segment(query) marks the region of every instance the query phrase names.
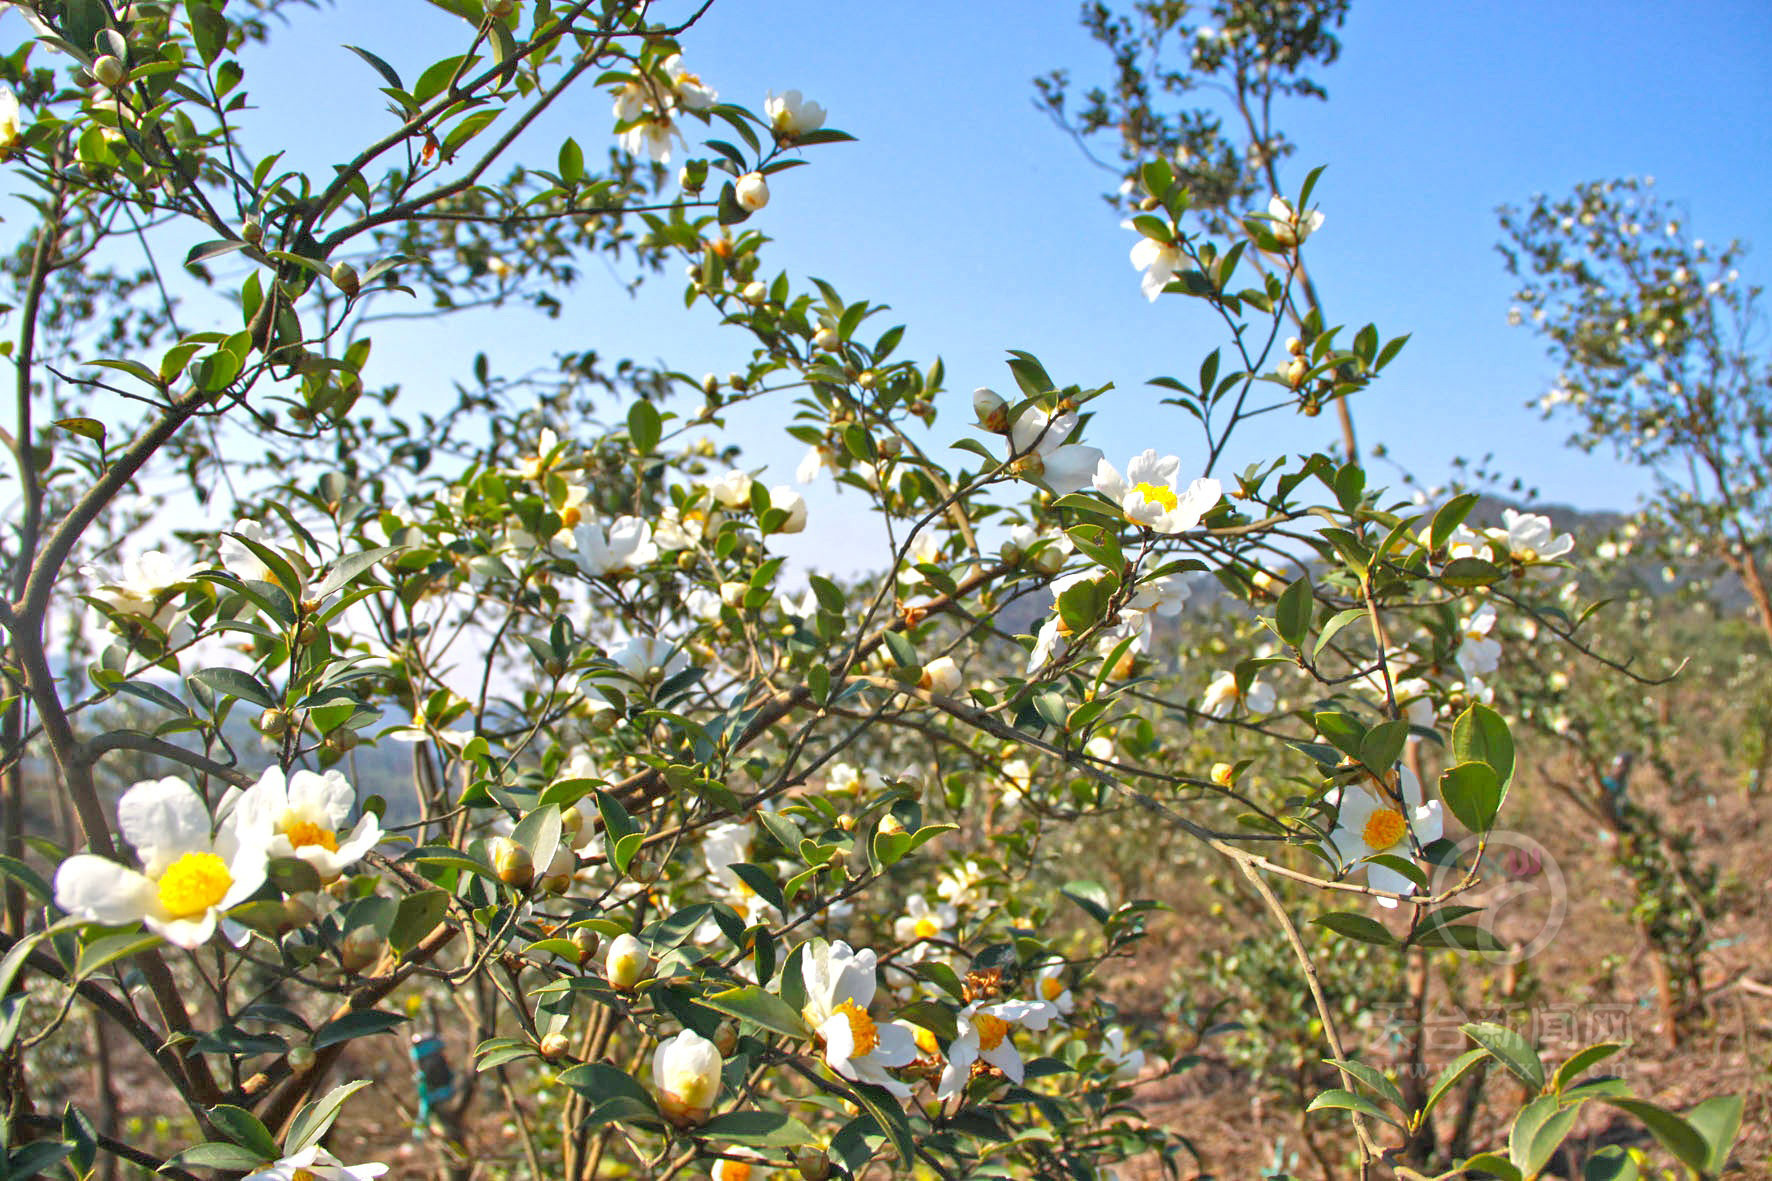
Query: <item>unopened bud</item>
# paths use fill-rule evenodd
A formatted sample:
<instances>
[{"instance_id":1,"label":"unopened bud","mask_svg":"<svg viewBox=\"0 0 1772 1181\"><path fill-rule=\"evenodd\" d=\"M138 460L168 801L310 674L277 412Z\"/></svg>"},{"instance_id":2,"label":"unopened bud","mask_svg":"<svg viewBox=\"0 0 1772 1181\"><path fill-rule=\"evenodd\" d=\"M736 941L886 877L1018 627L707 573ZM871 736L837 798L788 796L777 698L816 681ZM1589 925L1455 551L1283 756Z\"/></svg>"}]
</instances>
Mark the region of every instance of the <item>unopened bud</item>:
<instances>
[{"instance_id":1,"label":"unopened bud","mask_svg":"<svg viewBox=\"0 0 1772 1181\"><path fill-rule=\"evenodd\" d=\"M839 336L834 330L827 327L818 330L813 339L813 343L818 349L828 352L836 351L842 342Z\"/></svg>"},{"instance_id":2,"label":"unopened bud","mask_svg":"<svg viewBox=\"0 0 1772 1181\"><path fill-rule=\"evenodd\" d=\"M1306 348L1305 343L1298 337L1294 336L1288 338L1285 343L1285 348L1288 353L1294 356L1300 356L1304 355Z\"/></svg>"},{"instance_id":3,"label":"unopened bud","mask_svg":"<svg viewBox=\"0 0 1772 1181\"><path fill-rule=\"evenodd\" d=\"M795 1155L795 1167L803 1181L827 1181L832 1171L831 1161L826 1151L815 1146L808 1146L798 1149Z\"/></svg>"},{"instance_id":4,"label":"unopened bud","mask_svg":"<svg viewBox=\"0 0 1772 1181\"><path fill-rule=\"evenodd\" d=\"M865 390L872 390L877 387L879 376L877 370L870 368L861 372L856 379L858 385Z\"/></svg>"},{"instance_id":5,"label":"unopened bud","mask_svg":"<svg viewBox=\"0 0 1772 1181\"><path fill-rule=\"evenodd\" d=\"M1034 555L1032 564L1038 572L1048 575L1055 575L1062 569L1065 561L1065 555L1057 545L1047 545Z\"/></svg>"},{"instance_id":6,"label":"unopened bud","mask_svg":"<svg viewBox=\"0 0 1772 1181\"><path fill-rule=\"evenodd\" d=\"M122 61L114 55L106 54L95 59L91 68L92 76L100 85L112 89L122 86L128 79L128 70Z\"/></svg>"},{"instance_id":7,"label":"unopened bud","mask_svg":"<svg viewBox=\"0 0 1772 1181\"><path fill-rule=\"evenodd\" d=\"M287 734L291 726L291 717L288 711L272 707L264 710L258 720L258 727L262 733L271 738L280 738Z\"/></svg>"},{"instance_id":8,"label":"unopened bud","mask_svg":"<svg viewBox=\"0 0 1772 1181\"><path fill-rule=\"evenodd\" d=\"M532 856L526 847L507 837L500 836L489 839L487 848L491 863L500 881L519 890L526 890L534 880L534 866Z\"/></svg>"},{"instance_id":9,"label":"unopened bud","mask_svg":"<svg viewBox=\"0 0 1772 1181\"><path fill-rule=\"evenodd\" d=\"M338 954L341 966L349 973L359 973L376 962L380 957L386 942L373 926L357 927L347 933L341 942Z\"/></svg>"},{"instance_id":10,"label":"unopened bud","mask_svg":"<svg viewBox=\"0 0 1772 1181\"><path fill-rule=\"evenodd\" d=\"M722 1057L729 1057L736 1051L739 1034L737 1024L727 1019L719 1025L712 1040Z\"/></svg>"},{"instance_id":11,"label":"unopened bud","mask_svg":"<svg viewBox=\"0 0 1772 1181\"><path fill-rule=\"evenodd\" d=\"M339 261L332 266L330 276L334 284L349 298L355 298L360 290L360 279L354 267L347 262Z\"/></svg>"},{"instance_id":12,"label":"unopened bud","mask_svg":"<svg viewBox=\"0 0 1772 1181\"><path fill-rule=\"evenodd\" d=\"M311 1045L299 1044L289 1049L286 1055L286 1062L292 1074L300 1075L305 1073L313 1068L316 1062L317 1054Z\"/></svg>"},{"instance_id":13,"label":"unopened bud","mask_svg":"<svg viewBox=\"0 0 1772 1181\"><path fill-rule=\"evenodd\" d=\"M877 831L882 835L890 836L903 834L905 830L904 825L893 815L889 813L880 820Z\"/></svg>"},{"instance_id":14,"label":"unopened bud","mask_svg":"<svg viewBox=\"0 0 1772 1181\"><path fill-rule=\"evenodd\" d=\"M1308 363L1303 357L1296 357L1283 367L1282 374L1285 379L1292 388L1297 389L1303 384L1310 368Z\"/></svg>"},{"instance_id":15,"label":"unopened bud","mask_svg":"<svg viewBox=\"0 0 1772 1181\"><path fill-rule=\"evenodd\" d=\"M551 1062L557 1061L566 1055L570 1048L570 1043L566 1033L556 1031L547 1034L540 1039L539 1046L539 1053L544 1060Z\"/></svg>"},{"instance_id":16,"label":"unopened bud","mask_svg":"<svg viewBox=\"0 0 1772 1181\"><path fill-rule=\"evenodd\" d=\"M686 193L698 193L704 185L708 174L708 163L704 160L692 160L681 167L678 177L679 185Z\"/></svg>"},{"instance_id":17,"label":"unopened bud","mask_svg":"<svg viewBox=\"0 0 1772 1181\"><path fill-rule=\"evenodd\" d=\"M258 220L249 218L243 224L241 230L241 236L243 240L252 245L257 245L262 241L264 234L263 226Z\"/></svg>"},{"instance_id":18,"label":"unopened bud","mask_svg":"<svg viewBox=\"0 0 1772 1181\"><path fill-rule=\"evenodd\" d=\"M614 988L630 991L644 977L650 966L650 955L646 946L632 934L625 932L615 938L610 945L605 965L608 981Z\"/></svg>"},{"instance_id":19,"label":"unopened bud","mask_svg":"<svg viewBox=\"0 0 1772 1181\"><path fill-rule=\"evenodd\" d=\"M1232 764L1220 761L1213 764L1209 776L1211 782L1222 787L1228 787L1232 784L1234 773L1234 768Z\"/></svg>"},{"instance_id":20,"label":"unopened bud","mask_svg":"<svg viewBox=\"0 0 1772 1181\"><path fill-rule=\"evenodd\" d=\"M578 955L578 961L581 965L594 957L600 945L600 941L596 932L587 928L578 928L571 933L570 940Z\"/></svg>"},{"instance_id":21,"label":"unopened bud","mask_svg":"<svg viewBox=\"0 0 1772 1181\"><path fill-rule=\"evenodd\" d=\"M752 280L742 289L741 296L745 301L754 305L760 305L766 302L768 298L768 288L762 280Z\"/></svg>"},{"instance_id":22,"label":"unopened bud","mask_svg":"<svg viewBox=\"0 0 1772 1181\"><path fill-rule=\"evenodd\" d=\"M978 421L984 428L996 433L1003 433L1008 429L1007 404L1005 399L992 390L981 386L974 391L973 404Z\"/></svg>"},{"instance_id":23,"label":"unopened bud","mask_svg":"<svg viewBox=\"0 0 1772 1181\"><path fill-rule=\"evenodd\" d=\"M768 204L770 197L769 189L766 180L760 173L750 172L739 178L735 186L735 198L740 207L749 212L757 212Z\"/></svg>"},{"instance_id":24,"label":"unopened bud","mask_svg":"<svg viewBox=\"0 0 1772 1181\"><path fill-rule=\"evenodd\" d=\"M303 927L312 922L319 916L319 897L316 891L303 891L289 895L283 902L285 918L291 928Z\"/></svg>"}]
</instances>

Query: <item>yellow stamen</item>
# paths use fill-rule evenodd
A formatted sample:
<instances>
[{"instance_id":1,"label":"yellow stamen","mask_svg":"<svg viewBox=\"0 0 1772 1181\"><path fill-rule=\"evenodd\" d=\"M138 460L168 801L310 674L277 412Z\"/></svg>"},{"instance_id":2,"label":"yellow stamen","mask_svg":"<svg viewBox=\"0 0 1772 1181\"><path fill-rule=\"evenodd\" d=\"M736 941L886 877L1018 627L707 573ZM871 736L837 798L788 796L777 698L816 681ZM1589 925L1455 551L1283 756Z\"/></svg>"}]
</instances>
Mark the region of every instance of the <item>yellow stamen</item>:
<instances>
[{"instance_id":1,"label":"yellow stamen","mask_svg":"<svg viewBox=\"0 0 1772 1181\"><path fill-rule=\"evenodd\" d=\"M1002 1044L1009 1031L1009 1024L1006 1020L987 1013L977 1013L972 1016L971 1022L979 1038L980 1051L994 1050Z\"/></svg>"},{"instance_id":2,"label":"yellow stamen","mask_svg":"<svg viewBox=\"0 0 1772 1181\"><path fill-rule=\"evenodd\" d=\"M318 1181L317 1174L305 1168L296 1168L291 1175L291 1181Z\"/></svg>"},{"instance_id":3,"label":"yellow stamen","mask_svg":"<svg viewBox=\"0 0 1772 1181\"><path fill-rule=\"evenodd\" d=\"M1366 821L1362 835L1364 841L1375 853L1390 849L1402 840L1407 830L1406 820L1400 812L1389 808L1380 808L1372 813Z\"/></svg>"},{"instance_id":4,"label":"yellow stamen","mask_svg":"<svg viewBox=\"0 0 1772 1181\"><path fill-rule=\"evenodd\" d=\"M834 1012L843 1015L849 1023L853 1044L850 1058L860 1058L870 1053L877 1047L879 1038L877 1028L866 1010L857 1005L853 999L846 999L835 1008Z\"/></svg>"},{"instance_id":5,"label":"yellow stamen","mask_svg":"<svg viewBox=\"0 0 1772 1181\"><path fill-rule=\"evenodd\" d=\"M1134 486L1133 493L1148 503L1155 503L1162 506L1167 511L1174 511L1178 505L1178 498L1175 490L1167 486L1159 486L1144 481Z\"/></svg>"},{"instance_id":6,"label":"yellow stamen","mask_svg":"<svg viewBox=\"0 0 1772 1181\"><path fill-rule=\"evenodd\" d=\"M940 934L942 929L939 923L931 916L925 915L917 919L914 926L916 936L921 939L933 938Z\"/></svg>"},{"instance_id":7,"label":"yellow stamen","mask_svg":"<svg viewBox=\"0 0 1772 1181\"><path fill-rule=\"evenodd\" d=\"M914 1039L917 1046L924 1055L933 1058L939 1056L939 1044L935 1034L931 1031L920 1026L914 1028Z\"/></svg>"},{"instance_id":8,"label":"yellow stamen","mask_svg":"<svg viewBox=\"0 0 1772 1181\"><path fill-rule=\"evenodd\" d=\"M180 855L160 876L157 886L157 898L163 908L175 919L185 919L200 915L223 899L233 884L226 862L216 854L191 852Z\"/></svg>"},{"instance_id":9,"label":"yellow stamen","mask_svg":"<svg viewBox=\"0 0 1772 1181\"><path fill-rule=\"evenodd\" d=\"M1043 998L1048 1001L1056 1001L1064 990L1064 984L1061 978L1055 974L1041 979L1040 987Z\"/></svg>"},{"instance_id":10,"label":"yellow stamen","mask_svg":"<svg viewBox=\"0 0 1772 1181\"><path fill-rule=\"evenodd\" d=\"M336 833L307 820L286 821L279 829L294 848L299 849L304 847L319 846L330 852L336 852L338 847Z\"/></svg>"},{"instance_id":11,"label":"yellow stamen","mask_svg":"<svg viewBox=\"0 0 1772 1181\"><path fill-rule=\"evenodd\" d=\"M559 513L563 526L570 529L575 527L582 521L583 513L579 506L569 505L561 508Z\"/></svg>"}]
</instances>

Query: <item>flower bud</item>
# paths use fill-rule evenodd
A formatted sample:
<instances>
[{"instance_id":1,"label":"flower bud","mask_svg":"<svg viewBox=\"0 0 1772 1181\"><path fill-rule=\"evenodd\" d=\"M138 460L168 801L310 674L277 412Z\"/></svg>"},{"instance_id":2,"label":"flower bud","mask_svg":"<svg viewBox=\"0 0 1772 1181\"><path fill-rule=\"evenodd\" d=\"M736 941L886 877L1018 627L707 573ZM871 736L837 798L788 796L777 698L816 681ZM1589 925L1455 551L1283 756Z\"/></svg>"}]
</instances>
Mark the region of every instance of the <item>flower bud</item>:
<instances>
[{"instance_id":1,"label":"flower bud","mask_svg":"<svg viewBox=\"0 0 1772 1181\"><path fill-rule=\"evenodd\" d=\"M272 707L264 710L258 720L258 729L267 736L274 739L283 737L290 731L292 720L288 711Z\"/></svg>"},{"instance_id":2,"label":"flower bud","mask_svg":"<svg viewBox=\"0 0 1772 1181\"><path fill-rule=\"evenodd\" d=\"M386 942L373 926L356 927L346 934L341 942L338 953L340 964L348 973L359 973L373 964L380 958Z\"/></svg>"},{"instance_id":3,"label":"flower bud","mask_svg":"<svg viewBox=\"0 0 1772 1181\"><path fill-rule=\"evenodd\" d=\"M319 894L315 891L304 891L291 894L285 898L283 905L286 921L291 928L303 927L314 921L319 915Z\"/></svg>"},{"instance_id":4,"label":"flower bud","mask_svg":"<svg viewBox=\"0 0 1772 1181\"><path fill-rule=\"evenodd\" d=\"M502 20L509 19L515 14L517 6L516 0L484 0L483 4L485 13L491 17Z\"/></svg>"},{"instance_id":5,"label":"flower bud","mask_svg":"<svg viewBox=\"0 0 1772 1181\"><path fill-rule=\"evenodd\" d=\"M534 865L530 852L522 845L507 837L498 836L490 839L487 848L490 861L500 881L520 890L528 889L534 879Z\"/></svg>"},{"instance_id":6,"label":"flower bud","mask_svg":"<svg viewBox=\"0 0 1772 1181\"><path fill-rule=\"evenodd\" d=\"M889 836L901 835L905 832L904 825L893 815L889 813L880 820L877 829L879 834Z\"/></svg>"},{"instance_id":7,"label":"flower bud","mask_svg":"<svg viewBox=\"0 0 1772 1181\"><path fill-rule=\"evenodd\" d=\"M1065 555L1058 545L1048 545L1036 553L1033 557L1032 564L1037 571L1046 575L1055 575L1062 569L1065 561Z\"/></svg>"},{"instance_id":8,"label":"flower bud","mask_svg":"<svg viewBox=\"0 0 1772 1181\"><path fill-rule=\"evenodd\" d=\"M978 421L984 428L996 433L1003 433L1008 429L1007 404L1006 400L989 388L980 387L974 391L973 404Z\"/></svg>"},{"instance_id":9,"label":"flower bud","mask_svg":"<svg viewBox=\"0 0 1772 1181\"><path fill-rule=\"evenodd\" d=\"M571 805L561 811L560 815L562 839L565 843L576 846L583 829L585 815L577 805Z\"/></svg>"},{"instance_id":10,"label":"flower bud","mask_svg":"<svg viewBox=\"0 0 1772 1181\"><path fill-rule=\"evenodd\" d=\"M264 232L262 224L255 219L249 218L242 224L241 235L242 239L248 243L255 246L262 242Z\"/></svg>"},{"instance_id":11,"label":"flower bud","mask_svg":"<svg viewBox=\"0 0 1772 1181\"><path fill-rule=\"evenodd\" d=\"M1233 783L1234 769L1232 764L1220 761L1213 764L1209 776L1211 782L1222 787L1228 787Z\"/></svg>"},{"instance_id":12,"label":"flower bud","mask_svg":"<svg viewBox=\"0 0 1772 1181\"><path fill-rule=\"evenodd\" d=\"M768 287L760 280L752 280L742 289L741 296L745 301L754 305L760 305L768 301Z\"/></svg>"},{"instance_id":13,"label":"flower bud","mask_svg":"<svg viewBox=\"0 0 1772 1181\"><path fill-rule=\"evenodd\" d=\"M582 965L595 956L600 944L599 937L595 931L587 928L579 928L572 931L570 940L578 955L578 962Z\"/></svg>"},{"instance_id":14,"label":"flower bud","mask_svg":"<svg viewBox=\"0 0 1772 1181\"><path fill-rule=\"evenodd\" d=\"M776 533L789 534L802 532L806 527L808 512L805 498L788 485L776 485L770 489L770 499L771 507L783 510L787 513L787 519L774 529Z\"/></svg>"},{"instance_id":15,"label":"flower bud","mask_svg":"<svg viewBox=\"0 0 1772 1181\"><path fill-rule=\"evenodd\" d=\"M334 284L349 298L355 298L360 290L360 278L350 263L339 261L332 266L330 276Z\"/></svg>"},{"instance_id":16,"label":"flower bud","mask_svg":"<svg viewBox=\"0 0 1772 1181\"><path fill-rule=\"evenodd\" d=\"M570 1043L566 1033L556 1031L547 1034L540 1039L539 1046L539 1053L544 1060L551 1062L557 1061L566 1055L570 1048Z\"/></svg>"},{"instance_id":17,"label":"flower bud","mask_svg":"<svg viewBox=\"0 0 1772 1181\"><path fill-rule=\"evenodd\" d=\"M1303 384L1310 368L1308 363L1303 357L1295 357L1282 368L1281 372L1283 377L1293 389L1297 389Z\"/></svg>"},{"instance_id":18,"label":"flower bud","mask_svg":"<svg viewBox=\"0 0 1772 1181\"><path fill-rule=\"evenodd\" d=\"M739 206L749 212L757 212L768 204L770 197L769 189L766 180L760 173L750 172L739 178L735 186L735 197Z\"/></svg>"},{"instance_id":19,"label":"flower bud","mask_svg":"<svg viewBox=\"0 0 1772 1181\"><path fill-rule=\"evenodd\" d=\"M299 1044L290 1048L286 1055L286 1062L292 1074L301 1075L312 1069L317 1059L317 1054L311 1045Z\"/></svg>"},{"instance_id":20,"label":"flower bud","mask_svg":"<svg viewBox=\"0 0 1772 1181\"><path fill-rule=\"evenodd\" d=\"M1288 353L1293 356L1304 356L1306 349L1305 343L1298 337L1294 336L1288 338L1285 343L1285 348Z\"/></svg>"},{"instance_id":21,"label":"flower bud","mask_svg":"<svg viewBox=\"0 0 1772 1181\"><path fill-rule=\"evenodd\" d=\"M814 346L825 352L835 352L840 346L841 340L836 331L826 327L818 330L813 339Z\"/></svg>"},{"instance_id":22,"label":"flower bud","mask_svg":"<svg viewBox=\"0 0 1772 1181\"><path fill-rule=\"evenodd\" d=\"M654 1083L663 1113L678 1127L694 1126L706 1120L720 1089L722 1057L716 1044L691 1030L686 1029L660 1044L654 1055L653 1064Z\"/></svg>"},{"instance_id":23,"label":"flower bud","mask_svg":"<svg viewBox=\"0 0 1772 1181\"><path fill-rule=\"evenodd\" d=\"M741 608L745 597L749 589L749 584L742 581L731 580L720 583L719 591L720 599L725 606L737 609Z\"/></svg>"},{"instance_id":24,"label":"flower bud","mask_svg":"<svg viewBox=\"0 0 1772 1181\"><path fill-rule=\"evenodd\" d=\"M682 166L678 175L679 186L687 193L698 193L704 186L708 173L708 165L706 160L690 160Z\"/></svg>"},{"instance_id":25,"label":"flower bud","mask_svg":"<svg viewBox=\"0 0 1772 1181\"><path fill-rule=\"evenodd\" d=\"M816 1146L804 1146L795 1152L795 1166L800 1176L806 1181L826 1181L832 1170L830 1158L825 1150Z\"/></svg>"},{"instance_id":26,"label":"flower bud","mask_svg":"<svg viewBox=\"0 0 1772 1181\"><path fill-rule=\"evenodd\" d=\"M729 1057L736 1051L739 1034L737 1024L729 1019L719 1025L712 1040L722 1057Z\"/></svg>"},{"instance_id":27,"label":"flower bud","mask_svg":"<svg viewBox=\"0 0 1772 1181\"><path fill-rule=\"evenodd\" d=\"M92 76L100 85L112 89L120 87L127 81L129 76L127 68L121 60L114 55L106 54L96 58L91 67Z\"/></svg>"},{"instance_id":28,"label":"flower bud","mask_svg":"<svg viewBox=\"0 0 1772 1181\"><path fill-rule=\"evenodd\" d=\"M951 696L959 690L962 684L962 673L951 656L941 656L924 665L919 682L920 687L945 696Z\"/></svg>"},{"instance_id":29,"label":"flower bud","mask_svg":"<svg viewBox=\"0 0 1772 1181\"><path fill-rule=\"evenodd\" d=\"M568 842L562 841L556 848L554 854L540 879L540 889L555 895L563 895L571 886L577 866L576 854Z\"/></svg>"},{"instance_id":30,"label":"flower bud","mask_svg":"<svg viewBox=\"0 0 1772 1181\"><path fill-rule=\"evenodd\" d=\"M632 934L624 932L613 940L609 948L605 964L607 977L611 986L625 991L633 988L644 976L649 969L651 957L648 948Z\"/></svg>"}]
</instances>

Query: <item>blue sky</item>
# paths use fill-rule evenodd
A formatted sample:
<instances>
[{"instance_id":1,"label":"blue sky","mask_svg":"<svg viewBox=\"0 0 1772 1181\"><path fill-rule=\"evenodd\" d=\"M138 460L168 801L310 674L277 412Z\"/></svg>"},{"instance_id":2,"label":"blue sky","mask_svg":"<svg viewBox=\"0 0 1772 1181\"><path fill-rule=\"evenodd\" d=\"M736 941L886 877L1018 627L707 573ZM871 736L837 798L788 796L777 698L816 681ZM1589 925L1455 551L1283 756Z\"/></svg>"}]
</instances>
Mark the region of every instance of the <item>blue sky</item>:
<instances>
[{"instance_id":1,"label":"blue sky","mask_svg":"<svg viewBox=\"0 0 1772 1181\"><path fill-rule=\"evenodd\" d=\"M1424 481L1444 480L1454 459L1494 453L1498 466L1536 483L1547 503L1628 507L1642 477L1607 456L1584 457L1562 448L1563 429L1522 408L1554 375L1532 333L1506 325L1509 285L1496 254L1494 206L1603 176L1650 173L1699 235L1772 244L1772 205L1765 197L1772 143L1772 7L1761 0L1674 5L1638 0L1548 3L1355 0L1340 62L1320 74L1329 102L1294 102L1278 118L1300 148L1286 179L1295 187L1309 166L1328 165L1316 198L1328 216L1308 255L1332 319L1414 337L1387 378L1353 405L1363 447L1379 441ZM685 60L727 99L760 109L765 91L800 88L861 142L812 150L812 166L780 176L756 225L775 238L764 265L830 280L847 296L892 304L889 322L909 325L903 355L945 358L952 388L936 432L946 438L962 431L973 385L1011 385L1001 360L1007 347L1034 350L1062 383L1113 384L1091 439L1117 460L1149 444L1196 457L1201 449L1190 418L1158 405L1148 377L1192 373L1218 340L1203 305L1174 295L1147 304L1126 255L1134 240L1098 196L1110 183L1033 107L1031 77L1063 65L1082 83L1103 76L1105 57L1080 29L1069 0L978 0L965 4L866 4L808 0L722 0L684 40ZM558 323L515 306L377 348L382 378L445 391L482 347L508 372L528 368L540 351L589 347L694 372L727 370L749 350L743 335L715 330L705 307L685 313L676 276L653 282L634 300L594 270ZM339 43L367 45L411 75L458 46L463 24L423 3L379 0L296 14L272 57L253 61L259 128L317 166L327 133L380 128L378 79ZM575 134L593 158L610 133L608 96L590 91L541 129L528 151L548 162L561 135ZM1258 419L1235 457L1240 462L1329 444L1334 416L1310 420ZM789 479L798 444L738 435L774 479ZM870 562L837 558L819 528L804 544L837 569ZM1750 254L1745 271L1763 280L1768 259ZM689 9L673 0L654 15Z\"/></svg>"}]
</instances>

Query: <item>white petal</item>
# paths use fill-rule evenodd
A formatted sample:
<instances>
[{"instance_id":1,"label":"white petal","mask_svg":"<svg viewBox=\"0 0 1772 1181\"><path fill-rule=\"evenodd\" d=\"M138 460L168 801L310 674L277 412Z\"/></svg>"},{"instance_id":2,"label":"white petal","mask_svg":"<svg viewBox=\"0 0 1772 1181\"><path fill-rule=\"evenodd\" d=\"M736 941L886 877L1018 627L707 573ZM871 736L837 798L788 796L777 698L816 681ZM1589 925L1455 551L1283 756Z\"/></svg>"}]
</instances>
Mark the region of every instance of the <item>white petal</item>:
<instances>
[{"instance_id":1,"label":"white petal","mask_svg":"<svg viewBox=\"0 0 1772 1181\"><path fill-rule=\"evenodd\" d=\"M1063 445L1045 456L1042 479L1056 493L1062 495L1077 491L1089 485L1104 456L1100 449L1081 445Z\"/></svg>"},{"instance_id":2,"label":"white petal","mask_svg":"<svg viewBox=\"0 0 1772 1181\"><path fill-rule=\"evenodd\" d=\"M290 778L288 791L290 807L317 822L324 821L324 827L335 830L343 826L355 802L355 792L341 772L331 769L322 774L299 769Z\"/></svg>"},{"instance_id":3,"label":"white petal","mask_svg":"<svg viewBox=\"0 0 1772 1181\"><path fill-rule=\"evenodd\" d=\"M876 1026L878 1043L875 1049L869 1056L870 1060L887 1067L903 1066L914 1060L919 1054L913 1030L902 1022L890 1022Z\"/></svg>"},{"instance_id":4,"label":"white petal","mask_svg":"<svg viewBox=\"0 0 1772 1181\"><path fill-rule=\"evenodd\" d=\"M213 936L217 923L217 910L211 906L199 916L183 919L162 919L150 914L144 917L144 923L149 929L162 936L170 943L189 950L202 946Z\"/></svg>"},{"instance_id":5,"label":"white petal","mask_svg":"<svg viewBox=\"0 0 1772 1181\"><path fill-rule=\"evenodd\" d=\"M1144 451L1129 462L1126 477L1128 484L1148 483L1162 487L1173 487L1180 469L1180 459L1173 455L1160 457L1154 448Z\"/></svg>"},{"instance_id":6,"label":"white petal","mask_svg":"<svg viewBox=\"0 0 1772 1181\"><path fill-rule=\"evenodd\" d=\"M1009 1037L1005 1035L1004 1040L994 1049L981 1052L980 1056L987 1062L1001 1070L1010 1081L1018 1084L1023 1081L1025 1072L1022 1060Z\"/></svg>"},{"instance_id":7,"label":"white petal","mask_svg":"<svg viewBox=\"0 0 1772 1181\"><path fill-rule=\"evenodd\" d=\"M79 915L107 925L122 925L139 921L155 907L156 885L152 880L107 858L89 854L76 854L62 863L55 874L54 891L56 905L71 914Z\"/></svg>"},{"instance_id":8,"label":"white petal","mask_svg":"<svg viewBox=\"0 0 1772 1181\"><path fill-rule=\"evenodd\" d=\"M210 817L203 799L189 783L175 777L138 782L125 792L118 804L118 818L124 836L141 857L148 876L157 877L159 870L185 852L206 851L210 848Z\"/></svg>"},{"instance_id":9,"label":"white petal","mask_svg":"<svg viewBox=\"0 0 1772 1181\"><path fill-rule=\"evenodd\" d=\"M1118 504L1124 499L1127 491L1127 483L1116 468L1104 456L1098 463L1092 477L1092 484L1099 493Z\"/></svg>"}]
</instances>

